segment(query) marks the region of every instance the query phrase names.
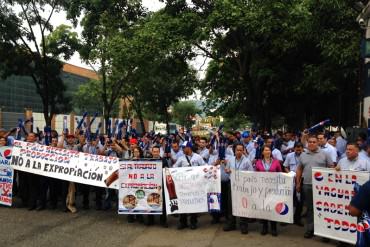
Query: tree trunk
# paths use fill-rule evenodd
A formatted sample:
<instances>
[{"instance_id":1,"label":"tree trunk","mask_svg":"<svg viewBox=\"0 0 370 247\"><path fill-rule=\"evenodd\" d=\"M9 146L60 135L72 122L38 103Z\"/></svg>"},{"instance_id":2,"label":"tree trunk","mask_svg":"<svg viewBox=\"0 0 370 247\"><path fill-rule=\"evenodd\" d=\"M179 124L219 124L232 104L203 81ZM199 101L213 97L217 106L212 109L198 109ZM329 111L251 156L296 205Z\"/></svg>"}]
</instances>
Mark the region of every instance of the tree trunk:
<instances>
[{"instance_id":1,"label":"tree trunk","mask_svg":"<svg viewBox=\"0 0 370 247\"><path fill-rule=\"evenodd\" d=\"M138 111L136 111L139 119L140 120L141 130L142 128L142 133L145 133L146 132L145 125L142 112L141 109Z\"/></svg>"}]
</instances>

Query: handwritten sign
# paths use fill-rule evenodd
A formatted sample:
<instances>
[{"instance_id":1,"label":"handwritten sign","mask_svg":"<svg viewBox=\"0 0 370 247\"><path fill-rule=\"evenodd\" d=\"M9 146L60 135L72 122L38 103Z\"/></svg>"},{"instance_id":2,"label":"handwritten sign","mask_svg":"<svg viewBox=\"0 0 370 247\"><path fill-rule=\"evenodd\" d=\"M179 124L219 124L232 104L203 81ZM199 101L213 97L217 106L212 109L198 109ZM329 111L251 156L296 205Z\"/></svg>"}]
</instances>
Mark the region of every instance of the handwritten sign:
<instances>
[{"instance_id":1,"label":"handwritten sign","mask_svg":"<svg viewBox=\"0 0 370 247\"><path fill-rule=\"evenodd\" d=\"M294 178L292 174L280 173L258 172L240 171L232 170L231 177L232 200L233 214L235 216L262 219L289 223L293 223L293 182Z\"/></svg>"}]
</instances>

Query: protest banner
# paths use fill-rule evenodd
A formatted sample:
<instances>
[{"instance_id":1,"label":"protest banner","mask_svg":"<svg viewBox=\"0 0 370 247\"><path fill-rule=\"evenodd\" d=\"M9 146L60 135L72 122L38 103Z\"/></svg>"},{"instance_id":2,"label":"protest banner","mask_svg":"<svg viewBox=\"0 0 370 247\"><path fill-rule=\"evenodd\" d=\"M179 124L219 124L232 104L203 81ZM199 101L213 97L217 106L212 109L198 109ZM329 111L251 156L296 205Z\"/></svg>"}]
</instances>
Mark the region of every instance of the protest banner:
<instances>
[{"instance_id":1,"label":"protest banner","mask_svg":"<svg viewBox=\"0 0 370 247\"><path fill-rule=\"evenodd\" d=\"M162 161L135 160L137 161L120 161L119 178L119 193L118 214L162 214L162 207L163 199L162 195L163 191L162 182Z\"/></svg>"},{"instance_id":2,"label":"protest banner","mask_svg":"<svg viewBox=\"0 0 370 247\"><path fill-rule=\"evenodd\" d=\"M234 216L269 220L288 223L293 223L293 186L294 176L288 173L256 172L232 170L230 177L231 179L232 201L232 211Z\"/></svg>"},{"instance_id":3,"label":"protest banner","mask_svg":"<svg viewBox=\"0 0 370 247\"><path fill-rule=\"evenodd\" d=\"M107 187L115 189L118 189L118 179L119 159L115 157L89 154L76 151L63 149L49 146L42 145L35 143L29 143L15 140L12 152L12 156L10 164L13 169L45 176L99 187Z\"/></svg>"},{"instance_id":4,"label":"protest banner","mask_svg":"<svg viewBox=\"0 0 370 247\"><path fill-rule=\"evenodd\" d=\"M166 208L167 214L201 213L204 212L216 212L220 211L221 199L221 188L220 171L219 167L211 166L195 166L197 167L163 168L163 177L165 190Z\"/></svg>"},{"instance_id":5,"label":"protest banner","mask_svg":"<svg viewBox=\"0 0 370 247\"><path fill-rule=\"evenodd\" d=\"M356 244L357 234L357 218L349 215L348 207L352 198L354 195L354 186L361 185L369 180L369 172L347 171L342 171L338 172L333 169L321 168L314 168L312 172L313 190L314 223L314 234L320 236L352 244Z\"/></svg>"},{"instance_id":6,"label":"protest banner","mask_svg":"<svg viewBox=\"0 0 370 247\"><path fill-rule=\"evenodd\" d=\"M13 177L14 173L13 170L10 165L11 154L12 152L12 148L10 147L4 146L6 147L0 147L0 204L8 206L12 206L12 197Z\"/></svg>"}]
</instances>

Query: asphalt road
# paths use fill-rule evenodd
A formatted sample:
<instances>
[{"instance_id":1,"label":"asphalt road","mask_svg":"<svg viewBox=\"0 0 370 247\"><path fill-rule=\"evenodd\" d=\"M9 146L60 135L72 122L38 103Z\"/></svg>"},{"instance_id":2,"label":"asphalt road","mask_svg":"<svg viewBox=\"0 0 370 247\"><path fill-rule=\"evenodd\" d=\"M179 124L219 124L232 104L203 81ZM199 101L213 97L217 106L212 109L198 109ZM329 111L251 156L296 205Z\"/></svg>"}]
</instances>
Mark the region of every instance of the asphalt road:
<instances>
[{"instance_id":1,"label":"asphalt road","mask_svg":"<svg viewBox=\"0 0 370 247\"><path fill-rule=\"evenodd\" d=\"M119 215L113 210L106 211L82 210L75 214L61 212L60 210L29 211L23 208L16 208L0 207L0 232L4 233L0 243L0 247L13 246L41 247L78 246L148 246L152 247L157 246L165 247L176 246L188 246L192 247L203 246L225 247L252 246L265 247L263 246L308 247L335 246L337 242L323 243L318 236L308 240L303 238L304 228L293 225L282 226L278 225L279 237L268 235L262 237L259 233L261 226L258 222L249 224L249 235L242 235L239 231L223 232L221 224L211 225L211 217L206 214L201 215L198 230L185 229L180 231L176 229L178 218L169 217L169 228L162 228L159 224L156 216L156 225L148 226L138 223L127 223L126 216Z\"/></svg>"}]
</instances>

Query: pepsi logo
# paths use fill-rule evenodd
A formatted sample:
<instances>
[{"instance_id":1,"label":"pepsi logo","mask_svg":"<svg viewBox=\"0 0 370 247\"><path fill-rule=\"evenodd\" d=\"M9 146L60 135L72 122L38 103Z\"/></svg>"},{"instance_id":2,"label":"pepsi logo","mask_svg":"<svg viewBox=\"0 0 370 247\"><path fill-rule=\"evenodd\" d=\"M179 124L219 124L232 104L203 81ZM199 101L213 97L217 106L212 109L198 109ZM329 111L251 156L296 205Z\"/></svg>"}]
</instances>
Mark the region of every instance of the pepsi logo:
<instances>
[{"instance_id":1,"label":"pepsi logo","mask_svg":"<svg viewBox=\"0 0 370 247\"><path fill-rule=\"evenodd\" d=\"M12 150L10 149L6 149L5 151L4 149L3 156L4 158L8 160L12 159L11 158L11 154Z\"/></svg>"},{"instance_id":2,"label":"pepsi logo","mask_svg":"<svg viewBox=\"0 0 370 247\"><path fill-rule=\"evenodd\" d=\"M357 227L357 231L362 233L365 232L365 228L364 224L360 222L361 223L358 223Z\"/></svg>"},{"instance_id":3,"label":"pepsi logo","mask_svg":"<svg viewBox=\"0 0 370 247\"><path fill-rule=\"evenodd\" d=\"M282 202L278 203L277 203L275 207L275 211L279 214L281 215L285 215L289 212L289 208L288 205Z\"/></svg>"},{"instance_id":4,"label":"pepsi logo","mask_svg":"<svg viewBox=\"0 0 370 247\"><path fill-rule=\"evenodd\" d=\"M321 172L315 172L314 175L315 180L318 181L322 181L323 179L323 174L322 176Z\"/></svg>"}]
</instances>

